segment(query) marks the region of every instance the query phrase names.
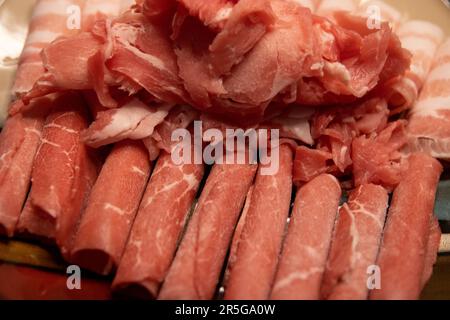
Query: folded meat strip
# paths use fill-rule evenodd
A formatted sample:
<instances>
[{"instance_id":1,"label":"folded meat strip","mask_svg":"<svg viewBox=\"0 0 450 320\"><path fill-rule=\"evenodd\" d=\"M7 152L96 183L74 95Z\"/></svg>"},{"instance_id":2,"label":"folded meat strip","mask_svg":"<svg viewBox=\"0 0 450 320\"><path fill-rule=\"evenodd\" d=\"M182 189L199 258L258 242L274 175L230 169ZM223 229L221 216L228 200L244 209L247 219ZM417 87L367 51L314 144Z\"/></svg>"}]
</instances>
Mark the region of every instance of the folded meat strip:
<instances>
[{"instance_id":1,"label":"folded meat strip","mask_svg":"<svg viewBox=\"0 0 450 320\"><path fill-rule=\"evenodd\" d=\"M159 158L146 190L123 256L113 283L113 289L117 292L135 296L156 298L162 283L175 255L177 245L198 191L204 172L204 165L188 164L178 165L174 164L170 154L163 152Z\"/></svg>"},{"instance_id":2,"label":"folded meat strip","mask_svg":"<svg viewBox=\"0 0 450 320\"><path fill-rule=\"evenodd\" d=\"M438 51L433 64L432 70L428 76L417 103L414 106L410 114L408 130L410 151L418 151L427 153L437 158L450 160L450 59L450 38L448 38Z\"/></svg>"},{"instance_id":3,"label":"folded meat strip","mask_svg":"<svg viewBox=\"0 0 450 320\"><path fill-rule=\"evenodd\" d=\"M379 250L388 204L388 193L383 187L371 184L366 184L359 187L350 193L348 202L341 207L334 234L326 269L324 274L321 292L323 298L333 300L367 300L369 290L367 284L369 267L375 265Z\"/></svg>"},{"instance_id":4,"label":"folded meat strip","mask_svg":"<svg viewBox=\"0 0 450 320\"><path fill-rule=\"evenodd\" d=\"M397 114L411 107L418 97L420 91L430 70L434 57L438 49L444 38L443 32L438 26L426 21L412 20L401 25L397 32L404 48L410 51L412 55L411 66L404 76L397 79L388 84L387 99L390 105L392 114Z\"/></svg>"},{"instance_id":5,"label":"folded meat strip","mask_svg":"<svg viewBox=\"0 0 450 320\"><path fill-rule=\"evenodd\" d=\"M83 7L85 0L38 0L34 9L31 20L28 37L20 60L15 82L12 90L14 94L21 95L31 90L34 84L45 72L42 59L40 53L45 47L60 36L75 34L80 30L69 29L69 17L67 11L71 6Z\"/></svg>"},{"instance_id":6,"label":"folded meat strip","mask_svg":"<svg viewBox=\"0 0 450 320\"><path fill-rule=\"evenodd\" d=\"M121 257L144 192L150 174L151 166L146 148L141 141L124 140L116 145L107 159L92 190L85 212L80 222L71 254L71 261L87 269L103 275L107 275L117 268Z\"/></svg>"},{"instance_id":7,"label":"folded meat strip","mask_svg":"<svg viewBox=\"0 0 450 320\"><path fill-rule=\"evenodd\" d=\"M52 238L53 234L62 251L66 254L72 235L73 229L77 222L86 197L96 176L97 159L90 149L89 151L80 138L82 130L86 129L88 121L87 111L84 102L79 95L69 93L59 97L53 102L54 110L48 117L44 126L40 143L35 159L32 174L32 186L26 208L19 221L18 228L19 233L25 233L34 234L33 230L40 227L39 220L44 219L50 220L53 227L52 235L47 235L40 232L36 235Z\"/></svg>"},{"instance_id":8,"label":"folded meat strip","mask_svg":"<svg viewBox=\"0 0 450 320\"><path fill-rule=\"evenodd\" d=\"M370 299L418 299L422 288L426 252L430 231L430 223L433 212L436 191L438 182L443 169L441 164L436 160L424 154L418 153L410 156L409 161L409 167L402 180L394 192L389 211L380 252L377 263L380 269L381 277L381 289L371 291Z\"/></svg>"},{"instance_id":9,"label":"folded meat strip","mask_svg":"<svg viewBox=\"0 0 450 320\"><path fill-rule=\"evenodd\" d=\"M422 286L424 287L430 279L432 275L433 271L433 267L437 260L437 256L439 251L441 239L441 232L438 219L433 215L430 222L430 233L429 238L427 244L425 259L425 263L423 275L422 280Z\"/></svg>"},{"instance_id":10,"label":"folded meat strip","mask_svg":"<svg viewBox=\"0 0 450 320\"><path fill-rule=\"evenodd\" d=\"M212 299L219 279L222 268L233 234L237 222L247 194L252 183L257 169L257 165L245 164L216 164L211 171L185 235L164 283L158 298L163 300L170 299Z\"/></svg>"},{"instance_id":11,"label":"folded meat strip","mask_svg":"<svg viewBox=\"0 0 450 320\"><path fill-rule=\"evenodd\" d=\"M279 163L279 168L276 173L269 175L262 175L263 164L259 169L248 210L245 216L245 222L238 243L234 262L231 268L225 291L225 299L234 300L261 300L268 299L275 274L287 220L289 214L292 188L293 151L289 145L284 144L271 152L279 152L280 156Z\"/></svg>"},{"instance_id":12,"label":"folded meat strip","mask_svg":"<svg viewBox=\"0 0 450 320\"><path fill-rule=\"evenodd\" d=\"M317 177L298 190L293 209L275 280L270 298L276 300L316 300L320 298L320 288L331 241L332 233L335 222L341 195L341 188L337 180L333 176L324 174Z\"/></svg>"},{"instance_id":13,"label":"folded meat strip","mask_svg":"<svg viewBox=\"0 0 450 320\"><path fill-rule=\"evenodd\" d=\"M24 204L29 189L34 157L39 146L42 130L46 117L50 110L52 98L42 98L32 103L30 110L23 113L10 117L6 122L5 126L0 134L0 234L12 236Z\"/></svg>"}]
</instances>

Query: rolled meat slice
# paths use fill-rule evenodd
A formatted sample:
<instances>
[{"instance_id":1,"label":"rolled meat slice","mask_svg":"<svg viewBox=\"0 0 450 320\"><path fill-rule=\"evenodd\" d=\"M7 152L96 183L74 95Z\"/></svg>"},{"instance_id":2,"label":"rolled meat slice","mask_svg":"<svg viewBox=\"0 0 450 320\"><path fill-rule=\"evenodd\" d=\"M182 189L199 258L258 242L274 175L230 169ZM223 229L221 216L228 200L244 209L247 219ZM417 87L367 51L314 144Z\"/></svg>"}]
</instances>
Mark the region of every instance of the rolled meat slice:
<instances>
[{"instance_id":1,"label":"rolled meat slice","mask_svg":"<svg viewBox=\"0 0 450 320\"><path fill-rule=\"evenodd\" d=\"M438 51L433 64L432 70L429 74L422 90L418 101L414 106L410 114L408 129L409 141L409 148L411 152L417 151L427 153L436 158L450 160L450 86L448 85L450 82L450 38L448 38Z\"/></svg>"},{"instance_id":2,"label":"rolled meat slice","mask_svg":"<svg viewBox=\"0 0 450 320\"><path fill-rule=\"evenodd\" d=\"M86 0L38 0L32 14L28 37L23 51L20 60L15 82L12 90L14 95L22 95L31 90L34 84L45 72L42 59L40 54L43 48L59 37L79 33L79 26L75 22L81 17L77 16L80 12Z\"/></svg>"},{"instance_id":3,"label":"rolled meat slice","mask_svg":"<svg viewBox=\"0 0 450 320\"><path fill-rule=\"evenodd\" d=\"M209 176L179 249L160 292L158 298L163 300L172 299L212 299L219 279L222 268L233 234L239 215L244 204L245 198L252 183L257 169L257 165L247 164L215 164Z\"/></svg>"},{"instance_id":4,"label":"rolled meat slice","mask_svg":"<svg viewBox=\"0 0 450 320\"><path fill-rule=\"evenodd\" d=\"M369 292L368 280L370 268L375 265L378 254L389 200L388 193L383 187L371 184L366 184L359 187L350 193L348 202L341 207L334 234L326 269L324 274L321 292L323 298L331 300L366 300Z\"/></svg>"},{"instance_id":5,"label":"rolled meat slice","mask_svg":"<svg viewBox=\"0 0 450 320\"><path fill-rule=\"evenodd\" d=\"M410 156L409 161L409 167L402 180L394 192L389 211L380 252L377 263L380 269L381 277L381 289L371 291L370 299L418 299L422 288L426 252L430 231L430 223L433 212L436 191L440 176L443 170L442 165L436 160L424 154L417 153Z\"/></svg>"},{"instance_id":6,"label":"rolled meat slice","mask_svg":"<svg viewBox=\"0 0 450 320\"><path fill-rule=\"evenodd\" d=\"M52 227L52 234L36 234L49 238L55 238L63 253L67 255L72 238L74 230L88 194L97 174L98 160L94 152L90 150L82 143L80 138L82 130L86 129L88 121L87 109L83 101L78 94L68 93L57 98L53 103L54 111L48 117L44 126L40 143L34 162L32 174L32 185L27 204L18 224L18 232L34 235L33 230L40 227L42 219L50 220Z\"/></svg>"},{"instance_id":7,"label":"rolled meat slice","mask_svg":"<svg viewBox=\"0 0 450 320\"><path fill-rule=\"evenodd\" d=\"M232 300L263 300L268 299L275 274L286 226L286 222L289 214L292 190L293 151L289 145L284 144L271 152L279 152L279 168L276 173L269 175L262 175L264 164L259 167L248 210L245 216L245 221L237 246L237 251L230 271L225 290L225 299Z\"/></svg>"},{"instance_id":8,"label":"rolled meat slice","mask_svg":"<svg viewBox=\"0 0 450 320\"><path fill-rule=\"evenodd\" d=\"M7 121L5 126L0 134L0 234L12 237L29 190L31 176L34 158L40 143L40 138L46 117L50 110L52 102L52 98L43 98L32 103L29 111L10 117Z\"/></svg>"},{"instance_id":9,"label":"rolled meat slice","mask_svg":"<svg viewBox=\"0 0 450 320\"><path fill-rule=\"evenodd\" d=\"M436 263L439 250L440 246L441 238L442 233L441 232L438 219L433 215L430 222L430 235L427 244L424 270L422 280L422 286L425 287L425 286L432 276L434 264Z\"/></svg>"},{"instance_id":10,"label":"rolled meat slice","mask_svg":"<svg viewBox=\"0 0 450 320\"><path fill-rule=\"evenodd\" d=\"M126 140L116 144L111 153L108 157L93 188L84 214L80 222L71 254L71 261L87 269L103 275L110 274L118 266L145 189L150 174L151 166L146 148L141 141Z\"/></svg>"},{"instance_id":11,"label":"rolled meat slice","mask_svg":"<svg viewBox=\"0 0 450 320\"><path fill-rule=\"evenodd\" d=\"M444 38L443 31L436 25L426 21L416 20L412 20L401 25L397 32L401 41L403 48L408 49L412 55L411 66L404 76L388 84L389 88L387 91L387 99L391 108L391 114L397 114L411 107L417 99L421 89L431 68L432 63L439 46L442 42Z\"/></svg>"},{"instance_id":12,"label":"rolled meat slice","mask_svg":"<svg viewBox=\"0 0 450 320\"><path fill-rule=\"evenodd\" d=\"M146 190L123 256L113 283L113 289L117 292L133 296L156 298L158 294L160 287L173 260L179 240L198 191L204 172L204 165L188 164L178 165L174 164L170 154L163 152L159 158Z\"/></svg>"},{"instance_id":13,"label":"rolled meat slice","mask_svg":"<svg viewBox=\"0 0 450 320\"><path fill-rule=\"evenodd\" d=\"M295 199L293 211L284 245L270 299L279 300L316 300L320 298L320 288L331 241L332 233L335 222L341 195L341 188L337 180L333 176L324 174L317 177L299 189Z\"/></svg>"}]
</instances>

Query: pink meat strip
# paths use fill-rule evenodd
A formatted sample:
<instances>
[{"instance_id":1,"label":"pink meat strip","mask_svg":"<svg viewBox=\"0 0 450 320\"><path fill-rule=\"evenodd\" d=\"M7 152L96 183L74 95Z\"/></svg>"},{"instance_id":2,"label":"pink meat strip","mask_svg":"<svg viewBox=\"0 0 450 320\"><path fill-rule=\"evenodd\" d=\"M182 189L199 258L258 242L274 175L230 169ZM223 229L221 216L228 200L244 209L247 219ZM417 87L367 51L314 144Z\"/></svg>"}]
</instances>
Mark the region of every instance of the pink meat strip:
<instances>
[{"instance_id":1,"label":"pink meat strip","mask_svg":"<svg viewBox=\"0 0 450 320\"><path fill-rule=\"evenodd\" d=\"M268 299L275 274L287 220L289 214L292 189L292 178L293 152L289 145L283 144L280 148L271 152L279 152L279 170L273 175L262 175L261 171L264 166L260 166L252 193L249 207L245 217L245 222L238 244L234 262L231 268L225 290L225 299L232 300L261 300Z\"/></svg>"},{"instance_id":2,"label":"pink meat strip","mask_svg":"<svg viewBox=\"0 0 450 320\"><path fill-rule=\"evenodd\" d=\"M252 183L258 166L248 164L242 165L215 165L209 176L179 249L165 280L158 298L163 300L172 299L212 299L219 280L220 273L228 250L239 215L244 204L245 198Z\"/></svg>"},{"instance_id":3,"label":"pink meat strip","mask_svg":"<svg viewBox=\"0 0 450 320\"><path fill-rule=\"evenodd\" d=\"M116 145L107 159L92 190L85 212L81 220L71 255L71 261L87 269L103 275L110 274L118 266L137 212L150 174L151 166L146 149L141 141L124 140Z\"/></svg>"},{"instance_id":4,"label":"pink meat strip","mask_svg":"<svg viewBox=\"0 0 450 320\"><path fill-rule=\"evenodd\" d=\"M156 127L163 122L168 115L174 104L166 104L149 107L139 100L135 98L128 103L117 109L111 109L98 113L96 119L87 130L83 132L83 139L87 145L97 148L104 145L111 144L126 139L137 140L141 140L152 136Z\"/></svg>"},{"instance_id":5,"label":"pink meat strip","mask_svg":"<svg viewBox=\"0 0 450 320\"><path fill-rule=\"evenodd\" d=\"M341 195L341 188L337 180L333 176L324 174L317 177L299 189L295 200L287 234L270 298L276 300L316 300L320 298L320 287L328 253Z\"/></svg>"},{"instance_id":6,"label":"pink meat strip","mask_svg":"<svg viewBox=\"0 0 450 320\"><path fill-rule=\"evenodd\" d=\"M426 21L414 20L404 23L398 30L398 34L403 47L411 52L412 56L411 65L409 69L404 76L397 79L392 82L387 84L388 88L386 93L388 101L391 107L393 115L399 113L413 106L419 95L419 93L430 71L433 60L439 46L442 42L444 37L443 32L439 27Z\"/></svg>"},{"instance_id":7,"label":"pink meat strip","mask_svg":"<svg viewBox=\"0 0 450 320\"><path fill-rule=\"evenodd\" d=\"M204 172L204 165L187 164L179 165L174 164L170 154L163 152L159 158L144 196L116 275L113 285L114 290L134 295L156 298L161 285L172 262L190 210L197 194Z\"/></svg>"},{"instance_id":8,"label":"pink meat strip","mask_svg":"<svg viewBox=\"0 0 450 320\"><path fill-rule=\"evenodd\" d=\"M424 270L422 280L422 286L424 287L430 279L432 275L433 271L434 264L436 263L440 245L441 239L441 232L438 219L433 215L430 222L430 235L428 240L427 245Z\"/></svg>"},{"instance_id":9,"label":"pink meat strip","mask_svg":"<svg viewBox=\"0 0 450 320\"><path fill-rule=\"evenodd\" d=\"M71 235L81 213L84 201L96 177L97 157L80 141L81 131L87 128L88 119L85 104L77 94L65 94L54 101L53 105L55 109L48 117L44 126L39 148L37 152L32 173L32 186L25 212L20 218L18 226L19 232L33 233L34 227L39 228L39 219L51 219L57 242L65 254L68 249L71 239ZM38 236L46 232L37 232Z\"/></svg>"},{"instance_id":10,"label":"pink meat strip","mask_svg":"<svg viewBox=\"0 0 450 320\"><path fill-rule=\"evenodd\" d=\"M409 143L409 147L410 151L418 151L427 153L434 157L449 160L450 158L450 56L450 37L444 43L439 50L435 58L433 65L432 70L428 76L417 103L414 106L410 114L408 129Z\"/></svg>"},{"instance_id":11,"label":"pink meat strip","mask_svg":"<svg viewBox=\"0 0 450 320\"><path fill-rule=\"evenodd\" d=\"M13 234L29 190L32 168L35 155L40 143L40 139L46 116L49 113L52 102L52 98L43 98L34 102L29 111L10 117L6 122L5 126L0 134L0 234L6 235L11 237Z\"/></svg>"},{"instance_id":12,"label":"pink meat strip","mask_svg":"<svg viewBox=\"0 0 450 320\"><path fill-rule=\"evenodd\" d=\"M339 211L339 215L335 229L326 269L324 274L321 292L323 298L333 300L366 300L369 292L367 284L369 266L375 265L379 250L388 204L388 193L383 187L370 184L366 184L359 187L350 193L349 200Z\"/></svg>"},{"instance_id":13,"label":"pink meat strip","mask_svg":"<svg viewBox=\"0 0 450 320\"><path fill-rule=\"evenodd\" d=\"M79 30L70 30L67 25L68 19L67 10L70 6L74 6L81 8L86 0L38 0L34 9L29 30L29 34L20 61L14 85L12 90L14 94L21 95L26 93L31 90L34 84L45 72L40 52L53 41L61 36L67 36L78 33Z\"/></svg>"},{"instance_id":14,"label":"pink meat strip","mask_svg":"<svg viewBox=\"0 0 450 320\"><path fill-rule=\"evenodd\" d=\"M409 161L409 167L402 180L394 192L389 211L380 252L377 263L381 273L381 289L371 291L370 299L418 299L423 285L426 252L430 231L430 223L433 212L436 191L440 176L443 170L442 165L436 160L424 154L417 153L410 156Z\"/></svg>"}]
</instances>

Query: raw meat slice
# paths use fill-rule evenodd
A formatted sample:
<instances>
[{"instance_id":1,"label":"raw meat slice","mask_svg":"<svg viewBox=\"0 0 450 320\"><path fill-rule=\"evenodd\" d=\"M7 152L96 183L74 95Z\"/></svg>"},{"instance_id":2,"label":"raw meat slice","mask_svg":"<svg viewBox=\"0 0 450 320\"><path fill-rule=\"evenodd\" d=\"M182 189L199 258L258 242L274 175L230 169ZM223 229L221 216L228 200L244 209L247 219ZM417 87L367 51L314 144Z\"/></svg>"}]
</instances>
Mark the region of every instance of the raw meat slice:
<instances>
[{"instance_id":1,"label":"raw meat slice","mask_svg":"<svg viewBox=\"0 0 450 320\"><path fill-rule=\"evenodd\" d=\"M156 298L163 281L175 255L178 242L181 237L185 224L188 220L189 211L193 204L199 188L204 172L204 166L192 164L174 165L170 154L163 152L159 158L144 196L113 284L113 289L117 292L135 296Z\"/></svg>"},{"instance_id":2,"label":"raw meat slice","mask_svg":"<svg viewBox=\"0 0 450 320\"><path fill-rule=\"evenodd\" d=\"M33 237L49 240L56 243L64 257L67 259L78 222L86 203L88 196L97 176L100 161L96 153L86 147L80 140L81 130L86 128L88 120L84 103L77 94L67 93L57 98L53 104L56 111L52 111L44 127L41 140L41 144L37 152L32 173L32 186L27 203L18 222L18 233Z\"/></svg>"},{"instance_id":3,"label":"raw meat slice","mask_svg":"<svg viewBox=\"0 0 450 320\"><path fill-rule=\"evenodd\" d=\"M245 59L233 69L232 74L224 80L224 87L227 92L224 97L240 103L258 106L265 102L271 101L280 91L298 82L305 73L314 49L314 42L312 28L313 18L310 10L299 6L292 2L280 1L270 1L275 17L275 23L270 32L265 35L247 55Z\"/></svg>"},{"instance_id":4,"label":"raw meat slice","mask_svg":"<svg viewBox=\"0 0 450 320\"><path fill-rule=\"evenodd\" d=\"M261 170L264 166L260 166L256 179L241 235L238 241L236 254L230 270L225 289L225 300L263 300L268 299L275 275L287 220L289 214L292 189L292 177L293 153L290 145L284 144L271 152L279 152L279 168L276 173L269 175L263 175Z\"/></svg>"},{"instance_id":5,"label":"raw meat slice","mask_svg":"<svg viewBox=\"0 0 450 320\"><path fill-rule=\"evenodd\" d=\"M43 127L47 114L49 113L52 102L52 98L43 98L33 102L29 111L10 117L6 122L5 126L0 134L0 234L9 236L13 236L14 230L25 202L29 189L34 157L39 146Z\"/></svg>"},{"instance_id":6,"label":"raw meat slice","mask_svg":"<svg viewBox=\"0 0 450 320\"><path fill-rule=\"evenodd\" d=\"M295 199L294 206L280 260L278 270L271 294L271 299L280 300L316 300L320 298L320 288L328 254L342 190L336 178L330 175L320 175L299 189Z\"/></svg>"},{"instance_id":7,"label":"raw meat slice","mask_svg":"<svg viewBox=\"0 0 450 320\"><path fill-rule=\"evenodd\" d=\"M71 254L71 261L87 269L103 275L108 275L118 266L147 183L151 168L147 152L141 141L124 140L116 145L107 159L91 192L84 215L81 219Z\"/></svg>"},{"instance_id":8,"label":"raw meat slice","mask_svg":"<svg viewBox=\"0 0 450 320\"><path fill-rule=\"evenodd\" d=\"M251 0L240 0L234 7L223 29L215 38L209 49L210 51L210 61L213 72L217 76L229 74L233 66L239 64L245 56L255 45L271 28L275 18L271 6L271 0L265 0L255 1Z\"/></svg>"},{"instance_id":9,"label":"raw meat slice","mask_svg":"<svg viewBox=\"0 0 450 320\"><path fill-rule=\"evenodd\" d=\"M367 300L369 289L367 284L368 280L368 271L371 266L375 265L379 250L389 199L387 191L383 187L365 183L350 193L348 202L341 207L335 229L321 290L323 298L333 300Z\"/></svg>"},{"instance_id":10,"label":"raw meat slice","mask_svg":"<svg viewBox=\"0 0 450 320\"><path fill-rule=\"evenodd\" d=\"M239 165L216 164L209 176L186 232L158 297L160 299L209 299L213 298L220 274L233 234L237 222L247 194L256 173L257 166L249 164Z\"/></svg>"},{"instance_id":11,"label":"raw meat slice","mask_svg":"<svg viewBox=\"0 0 450 320\"><path fill-rule=\"evenodd\" d=\"M63 208L72 193L73 186L78 168L79 162L78 156L84 147L80 139L81 131L87 127L88 117L84 103L77 94L66 94L54 102L54 110L47 119L43 131L40 145L35 158L32 176L32 189L30 193L30 197L32 204L42 210L43 214L50 218L57 219L61 214Z\"/></svg>"},{"instance_id":12,"label":"raw meat slice","mask_svg":"<svg viewBox=\"0 0 450 320\"><path fill-rule=\"evenodd\" d=\"M439 159L450 160L450 86L448 85L450 82L450 38L445 41L439 50L435 58L434 65L426 81L421 93L418 101L414 106L410 114L408 129L409 143L409 152L419 151L427 153Z\"/></svg>"},{"instance_id":13,"label":"raw meat slice","mask_svg":"<svg viewBox=\"0 0 450 320\"><path fill-rule=\"evenodd\" d=\"M402 175L406 169L402 154L400 152L407 143L407 137L405 129L406 124L406 120L400 120L395 122L391 122L383 131L378 134L373 134L369 137L361 136L353 140L352 147L353 175L355 186L371 183L379 184L388 189L394 188L402 179Z\"/></svg>"},{"instance_id":14,"label":"raw meat slice","mask_svg":"<svg viewBox=\"0 0 450 320\"><path fill-rule=\"evenodd\" d=\"M422 286L424 287L430 279L432 275L433 271L434 264L436 263L440 245L441 239L441 232L438 219L433 215L430 222L430 235L427 244L425 259L425 263L423 275L422 280Z\"/></svg>"},{"instance_id":15,"label":"raw meat slice","mask_svg":"<svg viewBox=\"0 0 450 320\"><path fill-rule=\"evenodd\" d=\"M106 64L111 71L127 77L158 99L167 102L182 103L185 99L185 92L181 80L178 75L178 68L172 42L170 40L170 23L159 23L153 22L146 18L143 14L129 11L114 21L111 27L110 36L112 39L112 51L110 57L107 57Z\"/></svg>"},{"instance_id":16,"label":"raw meat slice","mask_svg":"<svg viewBox=\"0 0 450 320\"><path fill-rule=\"evenodd\" d=\"M163 122L172 108L174 104L167 104L152 106L148 106L135 98L118 109L112 109L98 113L96 119L82 135L83 140L90 146L97 148L101 146L114 143L125 139L140 140L150 137L154 132L156 127Z\"/></svg>"},{"instance_id":17,"label":"raw meat slice","mask_svg":"<svg viewBox=\"0 0 450 320\"><path fill-rule=\"evenodd\" d=\"M34 9L29 30L29 34L20 61L14 85L12 90L15 95L23 95L33 88L34 84L45 72L40 54L43 48L59 37L65 35L75 34L79 32L79 26L73 25L74 29L69 29L67 10L71 8L81 8L86 0L38 0Z\"/></svg>"},{"instance_id":18,"label":"raw meat slice","mask_svg":"<svg viewBox=\"0 0 450 320\"><path fill-rule=\"evenodd\" d=\"M418 299L422 288L422 281L424 272L425 258L430 229L430 220L433 214L434 201L438 182L443 169L441 164L436 160L424 154L417 153L410 156L408 169L394 192L389 211L380 252L377 263L380 269L381 283L381 289L371 291L370 299Z\"/></svg>"},{"instance_id":19,"label":"raw meat slice","mask_svg":"<svg viewBox=\"0 0 450 320\"><path fill-rule=\"evenodd\" d=\"M443 42L443 31L437 26L427 21L413 20L402 24L398 30L398 34L403 47L408 50L412 55L411 66L404 76L386 84L387 87L385 96L388 101L391 108L391 114L397 114L411 107L416 100L430 70L433 59L439 46Z\"/></svg>"}]
</instances>

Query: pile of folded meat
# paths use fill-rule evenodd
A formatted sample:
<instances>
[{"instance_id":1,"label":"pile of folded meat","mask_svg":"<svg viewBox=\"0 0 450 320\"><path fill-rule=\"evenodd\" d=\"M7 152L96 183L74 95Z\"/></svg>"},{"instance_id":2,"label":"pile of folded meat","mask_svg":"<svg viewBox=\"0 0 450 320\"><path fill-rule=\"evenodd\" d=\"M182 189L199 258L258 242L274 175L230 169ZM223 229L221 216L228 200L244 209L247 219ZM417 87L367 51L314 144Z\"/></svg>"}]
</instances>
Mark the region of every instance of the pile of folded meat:
<instances>
[{"instance_id":1,"label":"pile of folded meat","mask_svg":"<svg viewBox=\"0 0 450 320\"><path fill-rule=\"evenodd\" d=\"M66 261L102 275L114 275L113 291L121 295L166 299L417 299L431 275L441 235L433 210L436 188L444 167L439 160L450 160L450 42L440 28L428 22L404 19L403 15L379 0L358 5L355 1L308 0L37 0L13 90L16 98L10 106L10 115L0 137L0 234L56 244ZM207 128L268 128L281 130L279 170L270 176L261 174L265 164L174 164L171 155L174 145L170 137L175 129L190 129L197 119Z\"/></svg>"}]
</instances>

